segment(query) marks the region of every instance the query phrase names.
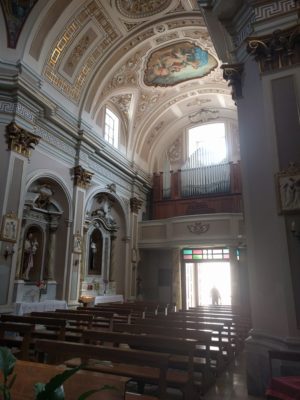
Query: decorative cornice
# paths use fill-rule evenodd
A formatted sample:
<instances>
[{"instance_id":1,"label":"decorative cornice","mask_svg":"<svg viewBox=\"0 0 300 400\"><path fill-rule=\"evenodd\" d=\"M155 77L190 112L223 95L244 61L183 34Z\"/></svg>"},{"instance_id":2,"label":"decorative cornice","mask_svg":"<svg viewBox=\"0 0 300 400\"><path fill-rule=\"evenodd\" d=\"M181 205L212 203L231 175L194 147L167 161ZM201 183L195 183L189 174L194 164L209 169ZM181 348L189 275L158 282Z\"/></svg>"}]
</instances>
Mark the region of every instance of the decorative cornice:
<instances>
[{"instance_id":1,"label":"decorative cornice","mask_svg":"<svg viewBox=\"0 0 300 400\"><path fill-rule=\"evenodd\" d=\"M143 203L144 202L136 197L132 197L131 199L130 197L130 206L131 212L135 213L139 213L138 212L141 207Z\"/></svg>"},{"instance_id":2,"label":"decorative cornice","mask_svg":"<svg viewBox=\"0 0 300 400\"><path fill-rule=\"evenodd\" d=\"M29 132L25 130L18 126L15 122L11 122L6 128L7 133L6 138L7 136L8 149L29 158L31 154L31 152L40 141L40 137Z\"/></svg>"},{"instance_id":3,"label":"decorative cornice","mask_svg":"<svg viewBox=\"0 0 300 400\"><path fill-rule=\"evenodd\" d=\"M187 225L187 229L190 230L188 231L194 234L199 234L206 233L208 230L210 226L209 224L204 224L200 221L198 222L196 222L190 225Z\"/></svg>"},{"instance_id":4,"label":"decorative cornice","mask_svg":"<svg viewBox=\"0 0 300 400\"><path fill-rule=\"evenodd\" d=\"M231 94L234 101L239 99L242 98L242 82L243 64L224 64L220 67L223 69L223 78L228 82L228 86L231 86L232 90Z\"/></svg>"},{"instance_id":5,"label":"decorative cornice","mask_svg":"<svg viewBox=\"0 0 300 400\"><path fill-rule=\"evenodd\" d=\"M260 38L256 37L248 38L247 43L248 41L247 49L248 53L254 56L260 67L260 72L269 72L283 68L294 66L300 62L300 49L299 45L300 33L300 27L298 24L296 27L286 30L275 30L272 34Z\"/></svg>"},{"instance_id":6,"label":"decorative cornice","mask_svg":"<svg viewBox=\"0 0 300 400\"><path fill-rule=\"evenodd\" d=\"M80 165L73 167L74 179L74 185L85 189L89 187L91 185L91 181L92 177L94 174L93 173L86 170L82 167Z\"/></svg>"}]
</instances>

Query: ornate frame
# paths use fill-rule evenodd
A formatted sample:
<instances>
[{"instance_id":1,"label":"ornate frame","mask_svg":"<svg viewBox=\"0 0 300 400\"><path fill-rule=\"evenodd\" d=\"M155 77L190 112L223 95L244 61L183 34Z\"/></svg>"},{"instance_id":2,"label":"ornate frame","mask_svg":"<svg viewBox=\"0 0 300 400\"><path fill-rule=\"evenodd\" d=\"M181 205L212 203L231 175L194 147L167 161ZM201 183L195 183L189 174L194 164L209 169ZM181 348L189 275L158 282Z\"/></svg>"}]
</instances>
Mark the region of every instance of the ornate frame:
<instances>
[{"instance_id":1,"label":"ornate frame","mask_svg":"<svg viewBox=\"0 0 300 400\"><path fill-rule=\"evenodd\" d=\"M279 172L275 175L277 189L279 209L279 214L291 214L300 213L300 167L291 164L287 169Z\"/></svg>"},{"instance_id":2,"label":"ornate frame","mask_svg":"<svg viewBox=\"0 0 300 400\"><path fill-rule=\"evenodd\" d=\"M2 241L6 241L14 243L17 241L18 234L19 228L19 219L18 219L16 214L11 212L4 215L2 219L2 223L1 227L0 238Z\"/></svg>"},{"instance_id":3,"label":"ornate frame","mask_svg":"<svg viewBox=\"0 0 300 400\"><path fill-rule=\"evenodd\" d=\"M75 234L73 240L73 253L77 253L80 254L82 253L83 239L81 235L79 234Z\"/></svg>"}]
</instances>

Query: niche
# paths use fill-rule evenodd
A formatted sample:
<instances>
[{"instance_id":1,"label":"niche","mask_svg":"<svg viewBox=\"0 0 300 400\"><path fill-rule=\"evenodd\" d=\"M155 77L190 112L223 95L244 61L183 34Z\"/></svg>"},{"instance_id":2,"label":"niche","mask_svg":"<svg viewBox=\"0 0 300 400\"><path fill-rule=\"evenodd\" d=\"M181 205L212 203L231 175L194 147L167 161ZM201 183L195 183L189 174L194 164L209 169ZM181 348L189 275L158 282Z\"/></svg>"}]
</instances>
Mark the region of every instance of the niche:
<instances>
[{"instance_id":1,"label":"niche","mask_svg":"<svg viewBox=\"0 0 300 400\"><path fill-rule=\"evenodd\" d=\"M22 260L21 274L23 279L27 281L36 281L41 279L43 273L42 269L43 261L43 246L44 248L43 239L43 233L41 229L36 225L32 225L26 230L23 241Z\"/></svg>"},{"instance_id":2,"label":"niche","mask_svg":"<svg viewBox=\"0 0 300 400\"><path fill-rule=\"evenodd\" d=\"M90 235L89 244L89 249L88 270L88 275L101 275L102 273L102 257L103 241L103 237L101 232L99 229L95 228Z\"/></svg>"}]
</instances>

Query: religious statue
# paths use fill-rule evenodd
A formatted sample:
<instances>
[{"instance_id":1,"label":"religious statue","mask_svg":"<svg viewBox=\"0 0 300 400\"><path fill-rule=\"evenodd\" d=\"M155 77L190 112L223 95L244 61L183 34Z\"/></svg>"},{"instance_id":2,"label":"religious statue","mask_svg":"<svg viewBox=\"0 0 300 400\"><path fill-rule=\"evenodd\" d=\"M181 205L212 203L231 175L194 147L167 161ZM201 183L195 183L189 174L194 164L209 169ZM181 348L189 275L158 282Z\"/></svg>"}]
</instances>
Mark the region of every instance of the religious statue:
<instances>
[{"instance_id":1,"label":"religious statue","mask_svg":"<svg viewBox=\"0 0 300 400\"><path fill-rule=\"evenodd\" d=\"M22 271L24 280L29 280L29 274L31 270L34 266L34 255L36 254L38 247L38 242L36 238L33 238L33 234L29 233L25 241L24 246L24 251L23 266Z\"/></svg>"}]
</instances>

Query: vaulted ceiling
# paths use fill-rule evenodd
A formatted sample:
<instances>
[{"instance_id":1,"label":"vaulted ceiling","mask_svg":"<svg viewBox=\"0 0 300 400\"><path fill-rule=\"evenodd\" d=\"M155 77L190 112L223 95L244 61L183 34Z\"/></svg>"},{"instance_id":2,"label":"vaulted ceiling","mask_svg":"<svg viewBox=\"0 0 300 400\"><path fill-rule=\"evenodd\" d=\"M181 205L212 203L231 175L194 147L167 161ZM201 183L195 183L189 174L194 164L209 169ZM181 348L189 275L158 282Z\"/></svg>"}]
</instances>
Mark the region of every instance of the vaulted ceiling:
<instances>
[{"instance_id":1,"label":"vaulted ceiling","mask_svg":"<svg viewBox=\"0 0 300 400\"><path fill-rule=\"evenodd\" d=\"M92 127L95 131L100 130L103 106L110 104L121 115L125 132L125 152L127 157L149 171L153 170L160 153L170 147L180 131L198 122L209 121L211 116L235 118L235 106L230 95L230 90L222 77L222 70L203 17L195 0L40 0L28 2L26 12L30 12L24 24L18 42L16 28L13 36L8 38L17 55L40 79L40 90L55 101L59 107L67 108L71 114ZM206 51L208 56L201 70L196 71L202 61L201 57ZM9 11L3 6L9 28ZM200 55L195 64L194 52L196 48ZM3 4L14 3L5 0ZM168 56L168 62L161 61Z\"/></svg>"}]
</instances>

